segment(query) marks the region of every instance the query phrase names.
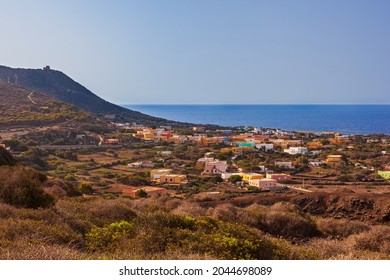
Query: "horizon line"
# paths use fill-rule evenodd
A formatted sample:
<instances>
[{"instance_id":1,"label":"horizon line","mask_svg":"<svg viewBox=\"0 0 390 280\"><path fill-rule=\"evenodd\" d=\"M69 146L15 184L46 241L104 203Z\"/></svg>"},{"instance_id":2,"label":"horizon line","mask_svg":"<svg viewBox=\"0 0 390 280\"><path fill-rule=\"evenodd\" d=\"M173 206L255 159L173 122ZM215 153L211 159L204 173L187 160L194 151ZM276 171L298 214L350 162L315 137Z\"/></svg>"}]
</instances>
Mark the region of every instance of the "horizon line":
<instances>
[{"instance_id":1,"label":"horizon line","mask_svg":"<svg viewBox=\"0 0 390 280\"><path fill-rule=\"evenodd\" d=\"M254 104L242 103L165 103L161 104L155 103L141 103L131 104L117 103L118 105L127 106L173 106L171 105L178 106L193 106L191 105L200 106L228 106L232 105L245 106L274 105L280 106L303 105L329 106L331 105L334 106L352 106L359 105L376 106L380 105L389 106L390 104L390 103L258 103Z\"/></svg>"}]
</instances>

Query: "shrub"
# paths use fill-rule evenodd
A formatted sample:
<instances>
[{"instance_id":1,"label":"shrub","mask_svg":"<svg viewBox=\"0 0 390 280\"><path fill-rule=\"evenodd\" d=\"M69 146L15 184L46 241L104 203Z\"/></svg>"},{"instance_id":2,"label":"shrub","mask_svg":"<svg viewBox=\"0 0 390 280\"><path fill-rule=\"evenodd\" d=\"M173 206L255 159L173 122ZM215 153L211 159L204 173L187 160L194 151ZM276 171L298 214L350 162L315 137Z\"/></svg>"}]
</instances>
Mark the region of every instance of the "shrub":
<instances>
[{"instance_id":1,"label":"shrub","mask_svg":"<svg viewBox=\"0 0 390 280\"><path fill-rule=\"evenodd\" d=\"M355 249L362 250L366 250L376 252L380 252L390 254L390 226L374 226L371 230L355 235L349 236L349 240L353 245Z\"/></svg>"},{"instance_id":2,"label":"shrub","mask_svg":"<svg viewBox=\"0 0 390 280\"><path fill-rule=\"evenodd\" d=\"M356 221L352 221L343 219L321 218L317 218L316 222L318 229L325 235L334 238L345 238L353 234L357 234L369 230L370 226L362 222Z\"/></svg>"},{"instance_id":3,"label":"shrub","mask_svg":"<svg viewBox=\"0 0 390 280\"><path fill-rule=\"evenodd\" d=\"M228 180L230 182L234 184L243 180L242 179L243 177L241 175L233 175L229 177Z\"/></svg>"},{"instance_id":4,"label":"shrub","mask_svg":"<svg viewBox=\"0 0 390 280\"><path fill-rule=\"evenodd\" d=\"M15 164L15 160L11 154L6 150L4 148L0 147L0 166L5 165L13 165Z\"/></svg>"},{"instance_id":5,"label":"shrub","mask_svg":"<svg viewBox=\"0 0 390 280\"><path fill-rule=\"evenodd\" d=\"M74 198L68 198L58 201L54 207L55 209L71 227L80 232L85 233L89 231L94 226L105 226L111 223L123 220L130 221L136 216L129 204L129 200L121 198L122 199L107 199L96 197L76 197Z\"/></svg>"},{"instance_id":6,"label":"shrub","mask_svg":"<svg viewBox=\"0 0 390 280\"><path fill-rule=\"evenodd\" d=\"M112 223L105 227L93 227L90 232L86 234L86 244L88 248L93 251L101 249L105 249L108 245L109 246L123 238L130 238L134 232L133 226L131 223L123 221Z\"/></svg>"},{"instance_id":7,"label":"shrub","mask_svg":"<svg viewBox=\"0 0 390 280\"><path fill-rule=\"evenodd\" d=\"M64 179L66 181L72 182L76 181L76 179L73 175L69 174L65 176Z\"/></svg>"},{"instance_id":8,"label":"shrub","mask_svg":"<svg viewBox=\"0 0 390 280\"><path fill-rule=\"evenodd\" d=\"M5 240L11 241L28 240L36 242L42 242L48 244L82 244L83 240L81 234L78 234L71 229L65 224L48 224L43 221L32 220L28 219L2 219L0 225L0 239Z\"/></svg>"},{"instance_id":9,"label":"shrub","mask_svg":"<svg viewBox=\"0 0 390 280\"><path fill-rule=\"evenodd\" d=\"M83 182L81 183L77 186L76 190L83 194L93 194L94 191L91 185L87 183Z\"/></svg>"},{"instance_id":10,"label":"shrub","mask_svg":"<svg viewBox=\"0 0 390 280\"><path fill-rule=\"evenodd\" d=\"M260 232L249 228L247 226L219 221L209 218L196 218L189 216L179 216L161 212L144 215L134 219L131 223L123 222L110 224L109 226L98 228L94 228L86 235L88 248L92 250L103 252L110 257L115 257L115 255L123 251L140 256L150 256L163 255L167 258L170 258L168 252L181 252L182 255L196 255L209 256L206 258L229 259L270 259L275 258L274 251L276 247Z\"/></svg>"},{"instance_id":11,"label":"shrub","mask_svg":"<svg viewBox=\"0 0 390 280\"><path fill-rule=\"evenodd\" d=\"M46 180L46 176L31 169L23 167L0 167L0 200L6 203L19 207L31 208L48 207L52 205L54 200L51 196L44 192L42 186L42 182Z\"/></svg>"},{"instance_id":12,"label":"shrub","mask_svg":"<svg viewBox=\"0 0 390 280\"><path fill-rule=\"evenodd\" d=\"M230 204L223 204L213 208L209 208L207 211L207 215L219 220L235 222L237 219L238 211L241 209Z\"/></svg>"},{"instance_id":13,"label":"shrub","mask_svg":"<svg viewBox=\"0 0 390 280\"><path fill-rule=\"evenodd\" d=\"M142 189L138 189L136 192L136 196L140 198L144 198L148 196L147 192L143 189L141 188Z\"/></svg>"},{"instance_id":14,"label":"shrub","mask_svg":"<svg viewBox=\"0 0 390 280\"><path fill-rule=\"evenodd\" d=\"M320 233L317 229L314 221L294 204L283 202L274 204L270 207L254 204L242 209L238 208L234 210L236 213L236 217L231 218L242 222L250 226L255 227L272 235L290 238L307 238L319 235ZM224 216L229 217L229 213L225 213ZM226 207L231 209L231 207Z\"/></svg>"}]
</instances>

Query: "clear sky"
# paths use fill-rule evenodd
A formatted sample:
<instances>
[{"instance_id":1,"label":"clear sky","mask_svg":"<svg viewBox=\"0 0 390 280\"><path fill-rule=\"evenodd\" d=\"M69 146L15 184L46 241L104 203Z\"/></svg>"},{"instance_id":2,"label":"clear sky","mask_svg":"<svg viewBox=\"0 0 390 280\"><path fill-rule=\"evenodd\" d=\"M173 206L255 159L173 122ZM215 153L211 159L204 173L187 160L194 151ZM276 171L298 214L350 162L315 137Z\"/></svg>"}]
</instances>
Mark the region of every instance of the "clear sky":
<instances>
[{"instance_id":1,"label":"clear sky","mask_svg":"<svg viewBox=\"0 0 390 280\"><path fill-rule=\"evenodd\" d=\"M24 0L0 1L0 22L1 30L0 53L0 64L13 67L38 68L49 65L54 69L62 71L106 100L119 104L196 104L339 103L390 103L390 0L241 0L140 0L134 1Z\"/></svg>"}]
</instances>

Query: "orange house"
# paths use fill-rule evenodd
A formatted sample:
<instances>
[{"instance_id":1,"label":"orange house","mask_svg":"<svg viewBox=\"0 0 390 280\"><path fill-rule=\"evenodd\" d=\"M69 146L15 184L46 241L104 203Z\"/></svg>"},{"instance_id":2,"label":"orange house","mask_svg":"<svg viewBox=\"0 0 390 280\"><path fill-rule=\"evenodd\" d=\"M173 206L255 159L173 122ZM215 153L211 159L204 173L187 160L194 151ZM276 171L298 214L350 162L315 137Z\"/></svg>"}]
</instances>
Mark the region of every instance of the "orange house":
<instances>
[{"instance_id":1,"label":"orange house","mask_svg":"<svg viewBox=\"0 0 390 280\"><path fill-rule=\"evenodd\" d=\"M153 196L162 195L166 195L167 191L165 188L149 186L144 186L146 187L138 188L128 188L122 191L122 194L128 196L135 198L137 197L137 191L141 189L142 189L146 192L148 197Z\"/></svg>"}]
</instances>

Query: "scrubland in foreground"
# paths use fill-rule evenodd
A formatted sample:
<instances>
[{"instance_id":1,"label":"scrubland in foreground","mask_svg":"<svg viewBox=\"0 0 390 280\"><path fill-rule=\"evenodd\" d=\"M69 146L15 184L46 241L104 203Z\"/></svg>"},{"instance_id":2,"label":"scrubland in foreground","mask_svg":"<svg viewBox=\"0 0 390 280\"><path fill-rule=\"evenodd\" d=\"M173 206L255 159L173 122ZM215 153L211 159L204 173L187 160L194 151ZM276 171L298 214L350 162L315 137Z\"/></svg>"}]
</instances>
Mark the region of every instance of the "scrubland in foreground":
<instances>
[{"instance_id":1,"label":"scrubland in foreground","mask_svg":"<svg viewBox=\"0 0 390 280\"><path fill-rule=\"evenodd\" d=\"M58 200L52 207L35 209L19 208L6 204L0 204L0 259L388 259L390 255L390 227L386 225L373 225L365 222L316 217L303 212L300 208L288 202L279 202L270 206L255 204L242 208L227 203L213 207L201 207L198 203L170 198L149 198L133 200L125 198L110 199L99 197L71 197Z\"/></svg>"}]
</instances>

